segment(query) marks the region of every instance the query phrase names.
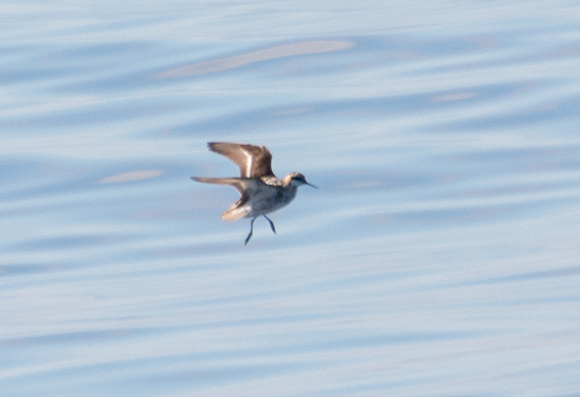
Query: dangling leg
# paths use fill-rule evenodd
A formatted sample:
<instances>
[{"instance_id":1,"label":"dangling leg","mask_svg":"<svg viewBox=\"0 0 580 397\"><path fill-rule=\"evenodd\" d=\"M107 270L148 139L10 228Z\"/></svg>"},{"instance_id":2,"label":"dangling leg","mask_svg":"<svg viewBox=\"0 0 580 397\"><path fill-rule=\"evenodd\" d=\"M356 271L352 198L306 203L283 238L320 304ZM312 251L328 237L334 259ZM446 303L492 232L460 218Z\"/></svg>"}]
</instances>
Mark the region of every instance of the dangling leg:
<instances>
[{"instance_id":1,"label":"dangling leg","mask_svg":"<svg viewBox=\"0 0 580 397\"><path fill-rule=\"evenodd\" d=\"M272 221L265 215L263 215L268 221L270 225L271 229L272 230L275 235L276 233L275 227Z\"/></svg>"},{"instance_id":2,"label":"dangling leg","mask_svg":"<svg viewBox=\"0 0 580 397\"><path fill-rule=\"evenodd\" d=\"M251 221L251 228L250 232L247 237L245 241L245 245L247 245L247 244L251 238L253 233L253 224L256 218L253 218Z\"/></svg>"}]
</instances>

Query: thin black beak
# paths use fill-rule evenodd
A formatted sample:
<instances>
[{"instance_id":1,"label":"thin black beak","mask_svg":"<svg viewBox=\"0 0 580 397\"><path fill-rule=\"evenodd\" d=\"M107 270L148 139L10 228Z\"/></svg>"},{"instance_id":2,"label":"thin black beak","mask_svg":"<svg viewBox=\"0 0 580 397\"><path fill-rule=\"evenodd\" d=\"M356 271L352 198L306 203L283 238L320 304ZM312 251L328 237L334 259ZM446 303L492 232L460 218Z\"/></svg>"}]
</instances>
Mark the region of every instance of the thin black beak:
<instances>
[{"instance_id":1,"label":"thin black beak","mask_svg":"<svg viewBox=\"0 0 580 397\"><path fill-rule=\"evenodd\" d=\"M305 182L307 185L313 187L311 188L319 189L317 186L307 182Z\"/></svg>"}]
</instances>

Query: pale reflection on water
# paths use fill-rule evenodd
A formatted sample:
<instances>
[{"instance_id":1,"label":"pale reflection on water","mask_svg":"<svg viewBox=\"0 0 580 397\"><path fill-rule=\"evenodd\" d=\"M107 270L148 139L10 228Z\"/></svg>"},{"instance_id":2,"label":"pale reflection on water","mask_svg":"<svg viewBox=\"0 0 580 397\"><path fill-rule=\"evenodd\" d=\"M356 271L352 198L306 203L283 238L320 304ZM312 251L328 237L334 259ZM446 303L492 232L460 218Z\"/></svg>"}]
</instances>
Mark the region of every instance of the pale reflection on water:
<instances>
[{"instance_id":1,"label":"pale reflection on water","mask_svg":"<svg viewBox=\"0 0 580 397\"><path fill-rule=\"evenodd\" d=\"M347 41L322 41L318 41L300 42L267 48L233 56L212 60L199 62L191 65L181 67L157 74L159 78L178 77L205 74L223 71L236 68L254 63L282 58L302 55L315 54L343 50L352 47L354 43Z\"/></svg>"},{"instance_id":2,"label":"pale reflection on water","mask_svg":"<svg viewBox=\"0 0 580 397\"><path fill-rule=\"evenodd\" d=\"M580 137L577 132L580 58L575 17L580 11L574 2L513 1L505 3L370 2L366 8L341 2L321 6L311 2L217 4L94 4L91 9L58 2L38 9L15 3L7 8L0 82L5 93L0 100L1 130L0 218L0 388L2 396L219 395L275 396L494 395L566 396L579 394L580 283ZM249 222L222 223L219 216L238 196L233 189L211 189L191 182L190 175L237 175L236 166L207 152L206 141L240 141L268 146L274 155L273 169L279 175L298 170L321 190L301 190L292 205L272 215L278 234L272 234L266 221L256 222L252 241L244 248Z\"/></svg>"}]
</instances>

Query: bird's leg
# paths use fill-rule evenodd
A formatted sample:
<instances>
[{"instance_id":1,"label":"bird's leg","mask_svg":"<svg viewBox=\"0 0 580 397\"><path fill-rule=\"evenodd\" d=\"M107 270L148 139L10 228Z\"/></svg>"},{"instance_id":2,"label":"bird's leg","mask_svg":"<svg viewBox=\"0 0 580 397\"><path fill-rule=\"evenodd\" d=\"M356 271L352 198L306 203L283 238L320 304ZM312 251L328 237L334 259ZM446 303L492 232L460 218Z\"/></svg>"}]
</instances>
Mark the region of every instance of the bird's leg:
<instances>
[{"instance_id":1,"label":"bird's leg","mask_svg":"<svg viewBox=\"0 0 580 397\"><path fill-rule=\"evenodd\" d=\"M245 245L247 245L247 244L251 238L253 233L253 224L256 218L253 218L251 221L251 228L250 232L247 237L245 241Z\"/></svg>"},{"instance_id":2,"label":"bird's leg","mask_svg":"<svg viewBox=\"0 0 580 397\"><path fill-rule=\"evenodd\" d=\"M263 215L268 221L270 225L271 229L272 230L275 235L276 233L275 227L272 221L265 215Z\"/></svg>"}]
</instances>

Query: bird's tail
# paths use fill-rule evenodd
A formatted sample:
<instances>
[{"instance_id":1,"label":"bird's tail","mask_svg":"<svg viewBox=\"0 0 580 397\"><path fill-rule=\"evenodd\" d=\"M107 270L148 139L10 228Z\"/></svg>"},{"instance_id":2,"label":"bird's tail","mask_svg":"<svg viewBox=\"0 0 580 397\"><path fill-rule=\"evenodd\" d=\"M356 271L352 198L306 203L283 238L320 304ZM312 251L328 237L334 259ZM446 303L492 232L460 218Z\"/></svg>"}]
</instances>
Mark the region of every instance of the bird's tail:
<instances>
[{"instance_id":1,"label":"bird's tail","mask_svg":"<svg viewBox=\"0 0 580 397\"><path fill-rule=\"evenodd\" d=\"M221 215L221 220L229 221L233 222L238 220L247 216L250 211L249 207L242 204L242 199L235 203L226 211Z\"/></svg>"}]
</instances>

